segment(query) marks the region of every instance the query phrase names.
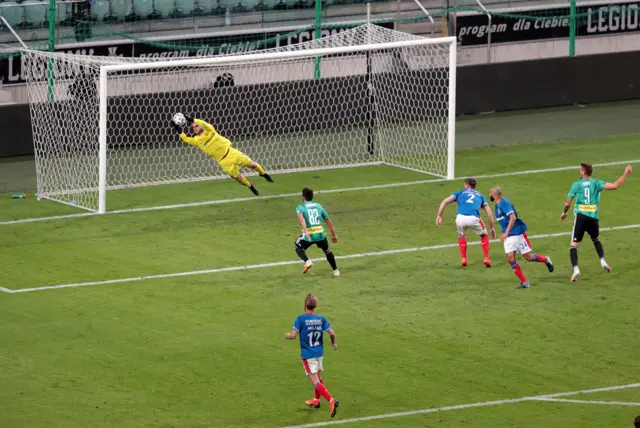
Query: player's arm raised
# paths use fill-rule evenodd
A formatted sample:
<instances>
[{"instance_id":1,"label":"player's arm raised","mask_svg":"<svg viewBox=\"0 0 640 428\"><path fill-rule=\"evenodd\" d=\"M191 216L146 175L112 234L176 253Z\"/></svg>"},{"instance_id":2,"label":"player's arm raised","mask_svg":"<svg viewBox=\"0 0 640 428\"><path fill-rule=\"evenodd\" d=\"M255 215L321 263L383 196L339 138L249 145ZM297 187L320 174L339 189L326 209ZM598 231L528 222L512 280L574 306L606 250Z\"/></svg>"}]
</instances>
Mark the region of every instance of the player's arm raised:
<instances>
[{"instance_id":1,"label":"player's arm raised","mask_svg":"<svg viewBox=\"0 0 640 428\"><path fill-rule=\"evenodd\" d=\"M446 206L447 205L456 201L456 198L453 196L448 196L447 198L443 199L443 200L440 205L437 216L436 220L436 224L439 228L442 222L442 217L444 210Z\"/></svg>"},{"instance_id":2,"label":"player's arm raised","mask_svg":"<svg viewBox=\"0 0 640 428\"><path fill-rule=\"evenodd\" d=\"M483 207L488 218L489 226L490 231L492 239L496 239L495 223L495 219L488 203L484 203Z\"/></svg>"},{"instance_id":3,"label":"player's arm raised","mask_svg":"<svg viewBox=\"0 0 640 428\"><path fill-rule=\"evenodd\" d=\"M305 218L304 220L304 215L300 212L297 213L298 218L303 230L303 232L307 238L310 238L310 235L307 228Z\"/></svg>"},{"instance_id":4,"label":"player's arm raised","mask_svg":"<svg viewBox=\"0 0 640 428\"><path fill-rule=\"evenodd\" d=\"M330 337L331 343L334 350L338 350L338 346L336 342L336 335L333 329L331 328L325 331L327 332L327 333Z\"/></svg>"},{"instance_id":5,"label":"player's arm raised","mask_svg":"<svg viewBox=\"0 0 640 428\"><path fill-rule=\"evenodd\" d=\"M194 123L199 126L203 128L206 132L211 133L215 131L214 127L210 124L200 119L197 119L191 116L185 115L185 118L189 124L193 124Z\"/></svg>"},{"instance_id":6,"label":"player's arm raised","mask_svg":"<svg viewBox=\"0 0 640 428\"><path fill-rule=\"evenodd\" d=\"M606 183L603 188L605 190L617 190L624 182L628 175L630 175L632 171L632 169L631 165L628 165L625 169L624 173L613 183Z\"/></svg>"}]
</instances>

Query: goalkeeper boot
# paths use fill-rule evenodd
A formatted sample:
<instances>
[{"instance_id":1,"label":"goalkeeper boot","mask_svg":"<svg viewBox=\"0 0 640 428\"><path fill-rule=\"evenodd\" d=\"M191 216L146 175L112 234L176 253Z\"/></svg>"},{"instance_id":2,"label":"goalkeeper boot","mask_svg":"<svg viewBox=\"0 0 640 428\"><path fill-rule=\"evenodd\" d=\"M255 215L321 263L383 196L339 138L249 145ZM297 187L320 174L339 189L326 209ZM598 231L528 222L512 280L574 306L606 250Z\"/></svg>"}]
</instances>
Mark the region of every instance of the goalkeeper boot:
<instances>
[{"instance_id":1,"label":"goalkeeper boot","mask_svg":"<svg viewBox=\"0 0 640 428\"><path fill-rule=\"evenodd\" d=\"M253 184L252 182L250 188L250 189L254 195L258 196L259 194L259 193L257 189Z\"/></svg>"},{"instance_id":2,"label":"goalkeeper boot","mask_svg":"<svg viewBox=\"0 0 640 428\"><path fill-rule=\"evenodd\" d=\"M316 408L320 408L321 407L321 403L319 399L317 399L313 398L315 399L305 401L305 404L310 407Z\"/></svg>"},{"instance_id":3,"label":"goalkeeper boot","mask_svg":"<svg viewBox=\"0 0 640 428\"><path fill-rule=\"evenodd\" d=\"M274 182L273 178L267 173L265 171L265 173L261 175L264 178L269 182Z\"/></svg>"}]
</instances>

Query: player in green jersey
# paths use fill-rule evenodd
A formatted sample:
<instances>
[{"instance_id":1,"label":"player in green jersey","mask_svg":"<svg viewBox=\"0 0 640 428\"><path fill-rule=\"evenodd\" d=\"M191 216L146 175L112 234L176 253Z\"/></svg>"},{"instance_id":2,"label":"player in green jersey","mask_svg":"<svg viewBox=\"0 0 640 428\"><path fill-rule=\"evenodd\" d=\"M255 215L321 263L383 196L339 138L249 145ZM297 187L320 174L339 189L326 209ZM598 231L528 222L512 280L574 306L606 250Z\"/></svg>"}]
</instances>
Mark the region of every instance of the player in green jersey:
<instances>
[{"instance_id":1,"label":"player in green jersey","mask_svg":"<svg viewBox=\"0 0 640 428\"><path fill-rule=\"evenodd\" d=\"M622 176L612 184L596 179L592 179L593 168L591 164L581 163L580 168L580 175L581 179L573 183L564 204L561 220L565 220L568 211L574 198L576 199L574 210L575 217L571 240L570 259L574 270L570 281L575 282L581 274L578 265L578 248L586 232L591 238L600 259L601 265L607 272L611 272L611 268L607 263L604 257L604 250L599 238L599 223L598 212L600 200L600 194L602 190L617 190L632 171L631 165L627 166Z\"/></svg>"},{"instance_id":2,"label":"player in green jersey","mask_svg":"<svg viewBox=\"0 0 640 428\"><path fill-rule=\"evenodd\" d=\"M299 221L302 227L302 235L295 242L295 249L297 254L305 263L302 273L307 273L313 264L307 256L305 251L314 244L324 251L327 260L332 267L334 276L339 276L340 272L337 267L335 258L329 246L323 224L323 219L329 228L332 236L332 242L337 243L338 239L334 225L322 205L313 201L313 190L309 188L303 188L302 193L303 203L297 206L296 211Z\"/></svg>"}]
</instances>

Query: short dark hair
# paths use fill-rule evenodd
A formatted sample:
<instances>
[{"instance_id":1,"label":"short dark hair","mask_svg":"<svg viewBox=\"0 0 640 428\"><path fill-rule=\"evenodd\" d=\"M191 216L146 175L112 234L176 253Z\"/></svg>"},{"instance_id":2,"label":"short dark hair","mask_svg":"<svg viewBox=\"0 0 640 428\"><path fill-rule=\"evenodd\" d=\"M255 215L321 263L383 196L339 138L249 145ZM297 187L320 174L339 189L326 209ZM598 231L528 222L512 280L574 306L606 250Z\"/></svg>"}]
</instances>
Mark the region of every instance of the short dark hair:
<instances>
[{"instance_id":1,"label":"short dark hair","mask_svg":"<svg viewBox=\"0 0 640 428\"><path fill-rule=\"evenodd\" d=\"M584 171L587 176L591 176L593 172L593 166L590 164L584 163L579 164Z\"/></svg>"},{"instance_id":2,"label":"short dark hair","mask_svg":"<svg viewBox=\"0 0 640 428\"><path fill-rule=\"evenodd\" d=\"M634 421L634 427L636 428L640 428L640 415L636 417Z\"/></svg>"},{"instance_id":3,"label":"short dark hair","mask_svg":"<svg viewBox=\"0 0 640 428\"><path fill-rule=\"evenodd\" d=\"M313 199L314 194L312 189L310 188L304 188L302 191L302 196L308 201L312 201Z\"/></svg>"},{"instance_id":4,"label":"short dark hair","mask_svg":"<svg viewBox=\"0 0 640 428\"><path fill-rule=\"evenodd\" d=\"M476 189L475 188L477 184L476 180L472 178L466 178L464 182L472 188Z\"/></svg>"},{"instance_id":5,"label":"short dark hair","mask_svg":"<svg viewBox=\"0 0 640 428\"><path fill-rule=\"evenodd\" d=\"M310 310L314 310L317 307L318 299L310 293L306 296L305 301L305 307Z\"/></svg>"}]
</instances>

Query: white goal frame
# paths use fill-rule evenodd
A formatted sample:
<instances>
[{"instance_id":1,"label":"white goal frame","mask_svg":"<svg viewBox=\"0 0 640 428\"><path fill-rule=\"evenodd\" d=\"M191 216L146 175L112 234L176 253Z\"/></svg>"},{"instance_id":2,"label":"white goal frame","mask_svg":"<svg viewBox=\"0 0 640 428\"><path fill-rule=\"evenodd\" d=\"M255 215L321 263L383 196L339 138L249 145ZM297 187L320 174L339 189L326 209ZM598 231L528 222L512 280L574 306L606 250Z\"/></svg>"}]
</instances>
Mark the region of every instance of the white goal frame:
<instances>
[{"instance_id":1,"label":"white goal frame","mask_svg":"<svg viewBox=\"0 0 640 428\"><path fill-rule=\"evenodd\" d=\"M455 132L456 110L456 81L457 53L455 37L444 37L440 38L429 38L354 46L334 47L292 51L260 53L244 55L212 57L140 63L125 63L100 66L99 83L99 177L98 200L98 213L102 214L106 212L107 180L107 165L108 145L107 141L108 117L109 77L112 73L150 69L156 70L177 67L184 67L244 63L254 61L292 59L298 58L321 57L330 55L369 52L371 51L427 45L449 45L448 94L448 154L446 179L453 179L455 175Z\"/></svg>"}]
</instances>

